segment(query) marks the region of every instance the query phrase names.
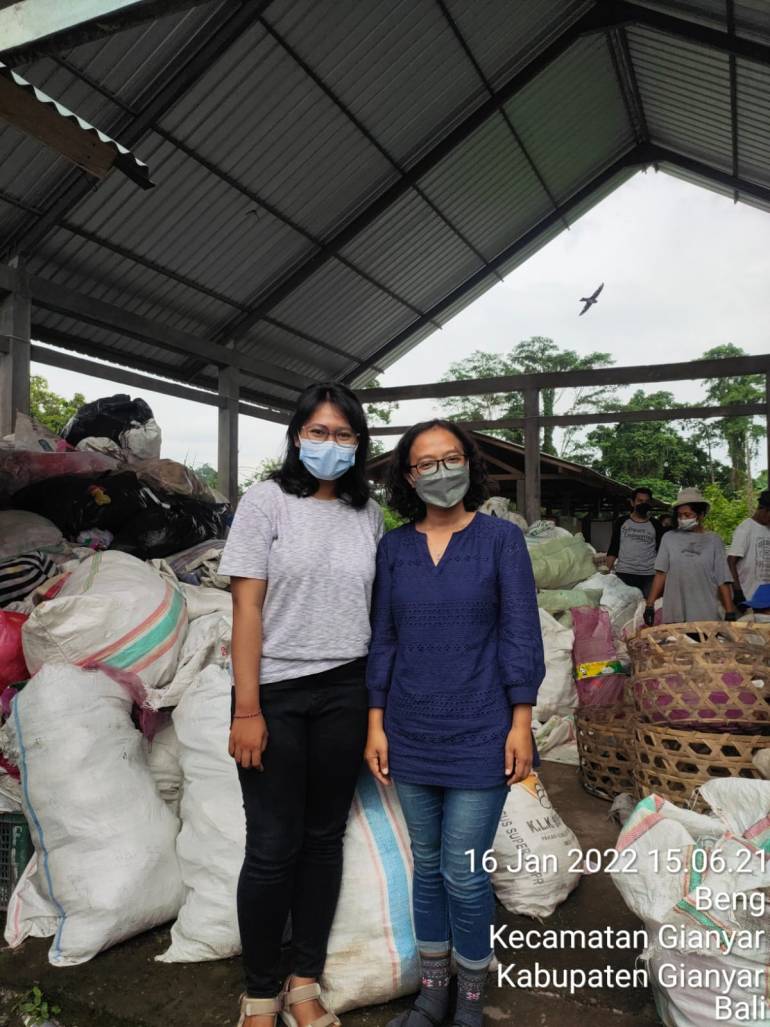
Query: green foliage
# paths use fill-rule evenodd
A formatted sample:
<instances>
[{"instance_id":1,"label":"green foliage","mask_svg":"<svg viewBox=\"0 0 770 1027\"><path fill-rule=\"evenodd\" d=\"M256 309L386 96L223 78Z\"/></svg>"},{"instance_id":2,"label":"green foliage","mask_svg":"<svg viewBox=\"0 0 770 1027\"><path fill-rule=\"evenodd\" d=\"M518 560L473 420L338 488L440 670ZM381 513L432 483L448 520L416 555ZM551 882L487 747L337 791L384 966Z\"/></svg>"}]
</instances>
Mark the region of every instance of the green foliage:
<instances>
[{"instance_id":1,"label":"green foliage","mask_svg":"<svg viewBox=\"0 0 770 1027\"><path fill-rule=\"evenodd\" d=\"M676 421L641 421L598 426L587 435L587 442L599 450L599 456L592 461L595 468L610 477L630 485L646 482L655 489L654 495L667 500L672 489L661 486L663 482L671 483L675 495L677 486L700 485L709 480L711 460L703 449L676 429ZM676 401L669 391L659 391L648 395L640 388L620 410L664 409L668 410L676 407Z\"/></svg>"},{"instance_id":2,"label":"green foliage","mask_svg":"<svg viewBox=\"0 0 770 1027\"><path fill-rule=\"evenodd\" d=\"M246 477L238 486L239 496L243 494L248 487L257 482L265 480L270 477L271 474L282 466L282 459L278 458L266 458L260 464L252 475Z\"/></svg>"},{"instance_id":3,"label":"green foliage","mask_svg":"<svg viewBox=\"0 0 770 1027\"><path fill-rule=\"evenodd\" d=\"M581 356L572 350L561 350L553 340L545 337L534 336L519 343L506 355L476 351L471 356L451 365L442 381L462 380L551 371L579 370L610 365L614 362L610 354L597 352ZM457 397L443 400L441 405L449 418L459 420L491 420L523 416L523 397L520 392L483 394L479 396ZM567 413L588 412L610 397L614 389L606 387L597 389L576 389ZM541 411L546 417L553 414L563 394L552 388L541 389ZM489 429L488 433L516 443L523 443L522 429ZM562 455L571 455L575 444L576 430L569 428L564 433ZM543 429L543 451L556 454L553 427Z\"/></svg>"},{"instance_id":4,"label":"green foliage","mask_svg":"<svg viewBox=\"0 0 770 1027\"><path fill-rule=\"evenodd\" d=\"M736 526L749 516L749 511L745 495L730 499L717 484L708 484L704 490L704 495L711 504L705 523L706 528L719 534L726 545L731 542L733 533Z\"/></svg>"},{"instance_id":5,"label":"green foliage","mask_svg":"<svg viewBox=\"0 0 770 1027\"><path fill-rule=\"evenodd\" d=\"M218 471L207 462L197 467L190 468L198 478L211 488L218 489Z\"/></svg>"},{"instance_id":6,"label":"green foliage","mask_svg":"<svg viewBox=\"0 0 770 1027\"><path fill-rule=\"evenodd\" d=\"M33 374L30 378L30 415L53 432L58 432L86 401L83 394L77 393L70 399L66 399L49 389L47 378Z\"/></svg>"},{"instance_id":7,"label":"green foliage","mask_svg":"<svg viewBox=\"0 0 770 1027\"><path fill-rule=\"evenodd\" d=\"M720 418L716 423L717 431L728 448L731 486L735 493L745 491L747 503L753 504L751 473L751 461L756 452L759 439L765 435L765 430L750 417ZM722 406L762 402L764 398L764 375L744 375L744 376L707 379L706 398L709 404ZM730 343L711 348L702 355L704 359L746 356L745 351Z\"/></svg>"},{"instance_id":8,"label":"green foliage","mask_svg":"<svg viewBox=\"0 0 770 1027\"><path fill-rule=\"evenodd\" d=\"M393 413L399 407L398 403L383 402L374 404L366 404L364 408L370 430L375 426L390 424ZM380 439L370 438L369 459L378 456L386 451L386 446ZM361 388L380 388L380 382L378 378L373 378L364 384Z\"/></svg>"},{"instance_id":9,"label":"green foliage","mask_svg":"<svg viewBox=\"0 0 770 1027\"><path fill-rule=\"evenodd\" d=\"M398 514L386 505L382 504L382 508L384 520L385 530L386 532L398 527L406 522L399 514Z\"/></svg>"},{"instance_id":10,"label":"green foliage","mask_svg":"<svg viewBox=\"0 0 770 1027\"><path fill-rule=\"evenodd\" d=\"M27 992L15 1006L14 1011L27 1018L31 1024L43 1024L61 1012L60 1007L52 1004L45 998L40 988L36 986Z\"/></svg>"}]
</instances>

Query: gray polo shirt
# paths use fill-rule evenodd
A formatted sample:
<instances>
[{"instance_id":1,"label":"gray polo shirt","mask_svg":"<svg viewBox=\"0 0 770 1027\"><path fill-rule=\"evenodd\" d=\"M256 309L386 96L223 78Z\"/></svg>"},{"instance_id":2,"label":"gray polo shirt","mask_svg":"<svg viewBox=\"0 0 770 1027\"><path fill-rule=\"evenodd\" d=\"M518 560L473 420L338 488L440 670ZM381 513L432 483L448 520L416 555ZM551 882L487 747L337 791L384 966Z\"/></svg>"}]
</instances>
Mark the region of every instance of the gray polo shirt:
<instances>
[{"instance_id":1,"label":"gray polo shirt","mask_svg":"<svg viewBox=\"0 0 770 1027\"><path fill-rule=\"evenodd\" d=\"M656 533L655 528L651 521L638 522L629 517L623 523L620 528L620 542L619 551L614 570L623 573L642 576L652 576L655 570L656 548Z\"/></svg>"},{"instance_id":2,"label":"gray polo shirt","mask_svg":"<svg viewBox=\"0 0 770 1027\"><path fill-rule=\"evenodd\" d=\"M716 533L673 530L663 535L654 570L665 572L666 578L663 599L663 623L677 623L689 621L711 621L720 619L721 609L717 593L718 587L731 580L724 543Z\"/></svg>"},{"instance_id":3,"label":"gray polo shirt","mask_svg":"<svg viewBox=\"0 0 770 1027\"><path fill-rule=\"evenodd\" d=\"M370 605L377 545L384 531L382 512L372 499L359 511L339 500L323 500L286 494L273 480L253 484L240 500L218 570L222 574L268 581L263 610L263 641L260 680L264 683L315 674L367 655L370 639Z\"/></svg>"}]
</instances>

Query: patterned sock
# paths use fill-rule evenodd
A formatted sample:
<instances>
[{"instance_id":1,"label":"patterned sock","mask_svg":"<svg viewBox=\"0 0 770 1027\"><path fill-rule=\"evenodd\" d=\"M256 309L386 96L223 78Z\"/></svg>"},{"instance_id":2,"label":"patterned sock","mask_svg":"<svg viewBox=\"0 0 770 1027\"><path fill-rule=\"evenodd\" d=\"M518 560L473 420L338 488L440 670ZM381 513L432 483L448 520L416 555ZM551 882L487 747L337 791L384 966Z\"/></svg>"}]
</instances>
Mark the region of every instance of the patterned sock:
<instances>
[{"instance_id":1,"label":"patterned sock","mask_svg":"<svg viewBox=\"0 0 770 1027\"><path fill-rule=\"evenodd\" d=\"M460 965L458 969L456 1007L452 1027L483 1027L483 1018L484 994L488 968L477 970L468 969Z\"/></svg>"},{"instance_id":2,"label":"patterned sock","mask_svg":"<svg viewBox=\"0 0 770 1027\"><path fill-rule=\"evenodd\" d=\"M450 954L439 956L421 956L421 989L413 1008L390 1021L386 1027L437 1027L446 1020L449 1004L450 963Z\"/></svg>"}]
</instances>

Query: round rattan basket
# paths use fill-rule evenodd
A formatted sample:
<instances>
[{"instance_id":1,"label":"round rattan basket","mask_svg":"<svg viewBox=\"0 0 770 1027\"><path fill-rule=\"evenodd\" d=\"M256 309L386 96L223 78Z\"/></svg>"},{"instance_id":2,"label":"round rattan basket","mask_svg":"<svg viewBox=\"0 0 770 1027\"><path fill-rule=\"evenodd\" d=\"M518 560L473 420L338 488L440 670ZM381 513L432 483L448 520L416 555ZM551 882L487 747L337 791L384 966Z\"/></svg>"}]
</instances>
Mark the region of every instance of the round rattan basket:
<instances>
[{"instance_id":1,"label":"round rattan basket","mask_svg":"<svg viewBox=\"0 0 770 1027\"><path fill-rule=\"evenodd\" d=\"M761 780L761 774L752 763L752 756L759 749L770 746L770 737L761 735L753 736L743 734L702 732L672 728L667 725L653 725L637 721L633 731L634 771L637 793L642 795L653 792L679 805L700 810L705 806L694 793L696 789L712 777L738 777Z\"/></svg>"},{"instance_id":2,"label":"round rattan basket","mask_svg":"<svg viewBox=\"0 0 770 1027\"><path fill-rule=\"evenodd\" d=\"M583 788L596 797L610 800L623 792L635 793L632 727L635 717L633 707L626 703L608 707L585 706L577 709L575 716L576 734Z\"/></svg>"},{"instance_id":3,"label":"round rattan basket","mask_svg":"<svg viewBox=\"0 0 770 1027\"><path fill-rule=\"evenodd\" d=\"M770 624L711 622L693 622L682 624L668 624L646 630L628 643L633 668L632 693L639 720L643 722L693 730L736 733L770 733Z\"/></svg>"}]
</instances>

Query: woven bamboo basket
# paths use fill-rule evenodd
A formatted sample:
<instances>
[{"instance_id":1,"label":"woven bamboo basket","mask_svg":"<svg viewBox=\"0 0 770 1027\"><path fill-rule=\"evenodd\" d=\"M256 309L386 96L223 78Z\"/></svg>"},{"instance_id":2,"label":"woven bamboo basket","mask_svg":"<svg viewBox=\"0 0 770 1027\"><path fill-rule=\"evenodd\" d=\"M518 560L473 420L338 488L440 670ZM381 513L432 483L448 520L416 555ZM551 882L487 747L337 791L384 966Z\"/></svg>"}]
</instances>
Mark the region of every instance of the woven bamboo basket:
<instances>
[{"instance_id":1,"label":"woven bamboo basket","mask_svg":"<svg viewBox=\"0 0 770 1027\"><path fill-rule=\"evenodd\" d=\"M635 786L632 731L634 719L633 707L625 703L607 707L581 707L576 711L575 720L577 742L583 787L588 792L600 798L611 800L622 792L635 793Z\"/></svg>"},{"instance_id":2,"label":"woven bamboo basket","mask_svg":"<svg viewBox=\"0 0 770 1027\"><path fill-rule=\"evenodd\" d=\"M632 694L639 719L643 722L702 731L745 733L770 732L770 625L717 622L693 622L682 624L668 624L646 630L628 643L633 669Z\"/></svg>"},{"instance_id":3,"label":"woven bamboo basket","mask_svg":"<svg viewBox=\"0 0 770 1027\"><path fill-rule=\"evenodd\" d=\"M699 732L637 722L633 731L634 773L638 795L654 792L678 805L702 810L705 804L694 794L696 789L713 777L738 777L761 780L760 772L752 765L752 755L759 749L770 746L770 737L728 733Z\"/></svg>"}]
</instances>

